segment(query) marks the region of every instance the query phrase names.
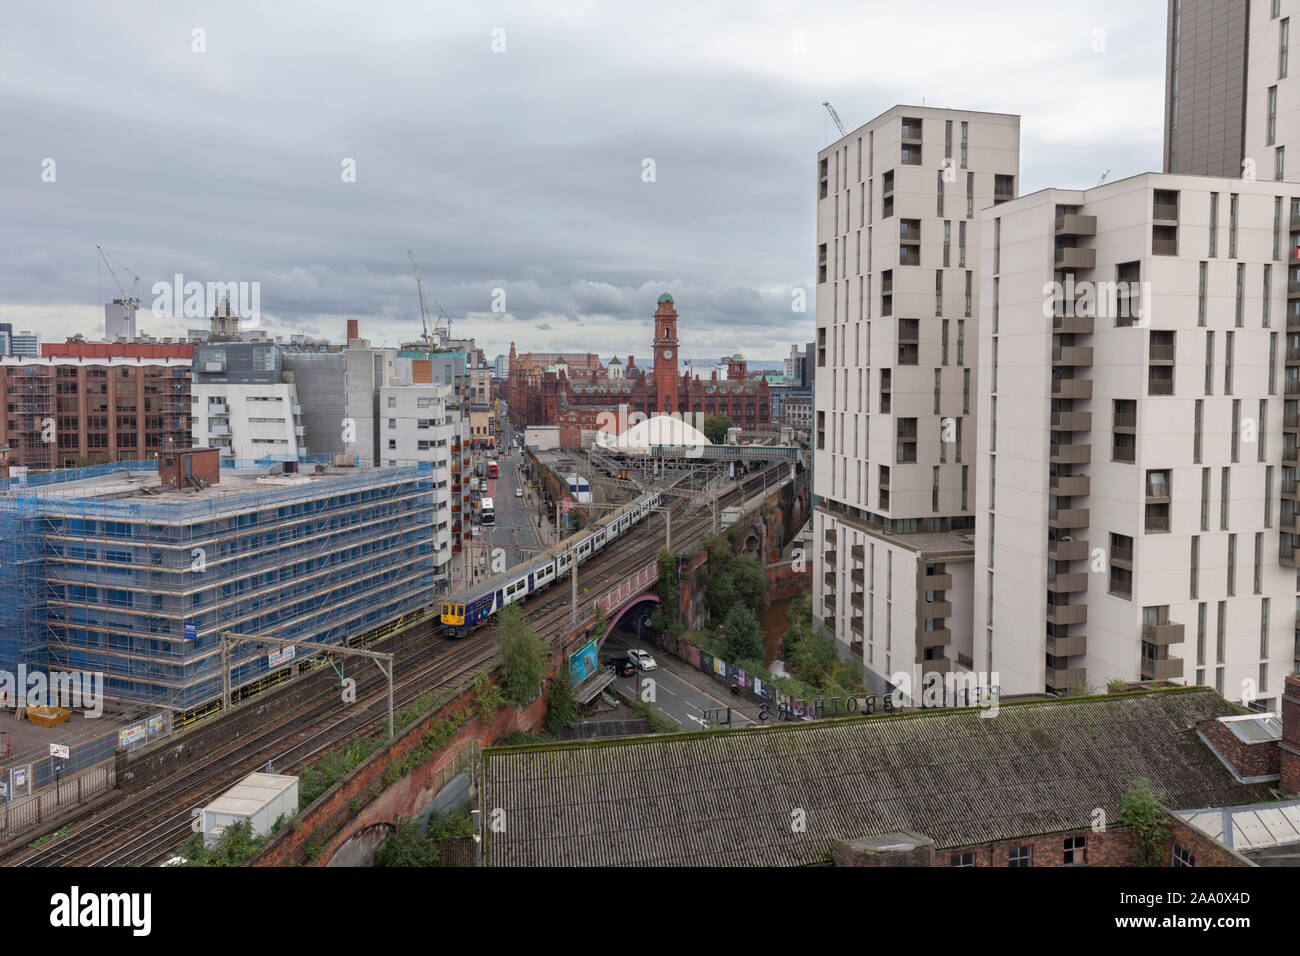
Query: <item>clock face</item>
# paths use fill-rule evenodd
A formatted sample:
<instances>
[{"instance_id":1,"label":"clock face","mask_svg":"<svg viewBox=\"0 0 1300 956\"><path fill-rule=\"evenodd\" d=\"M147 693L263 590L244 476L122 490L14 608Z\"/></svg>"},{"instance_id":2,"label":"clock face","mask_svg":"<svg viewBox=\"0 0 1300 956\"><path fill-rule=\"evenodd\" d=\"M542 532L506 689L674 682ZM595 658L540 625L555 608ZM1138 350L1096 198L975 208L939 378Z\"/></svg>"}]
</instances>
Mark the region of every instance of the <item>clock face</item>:
<instances>
[{"instance_id":1,"label":"clock face","mask_svg":"<svg viewBox=\"0 0 1300 956\"><path fill-rule=\"evenodd\" d=\"M671 349L664 349L662 354L664 359L670 359L673 357L673 353Z\"/></svg>"}]
</instances>

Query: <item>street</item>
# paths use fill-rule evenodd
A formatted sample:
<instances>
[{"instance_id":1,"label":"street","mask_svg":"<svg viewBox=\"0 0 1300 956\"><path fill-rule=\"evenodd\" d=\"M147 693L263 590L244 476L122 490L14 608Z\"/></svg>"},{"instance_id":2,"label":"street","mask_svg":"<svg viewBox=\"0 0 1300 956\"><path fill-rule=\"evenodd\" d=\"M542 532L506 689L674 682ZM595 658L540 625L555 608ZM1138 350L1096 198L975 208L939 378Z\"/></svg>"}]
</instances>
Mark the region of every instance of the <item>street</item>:
<instances>
[{"instance_id":1,"label":"street","mask_svg":"<svg viewBox=\"0 0 1300 956\"><path fill-rule=\"evenodd\" d=\"M650 651L659 667L652 671L641 671L629 676L616 678L616 683L627 694L640 699L644 690L653 687L655 700L649 702L653 708L677 721L683 730L705 730L704 710L719 710L725 716L726 708L731 707L731 726L750 726L756 723L758 704L738 696L734 697L723 687L706 675L651 644L640 645ZM624 655L629 648L637 645L635 637L628 641L628 635L616 630L607 640L602 648L601 661Z\"/></svg>"}]
</instances>

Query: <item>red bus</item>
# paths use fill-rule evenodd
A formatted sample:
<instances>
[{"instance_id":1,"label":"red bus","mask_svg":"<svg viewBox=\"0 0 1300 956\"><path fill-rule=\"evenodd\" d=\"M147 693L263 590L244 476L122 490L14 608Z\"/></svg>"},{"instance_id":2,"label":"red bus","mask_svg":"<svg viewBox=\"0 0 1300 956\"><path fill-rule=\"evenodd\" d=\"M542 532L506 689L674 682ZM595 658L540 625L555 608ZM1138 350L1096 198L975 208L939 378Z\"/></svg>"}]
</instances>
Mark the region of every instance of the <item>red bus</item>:
<instances>
[{"instance_id":1,"label":"red bus","mask_svg":"<svg viewBox=\"0 0 1300 956\"><path fill-rule=\"evenodd\" d=\"M488 465L488 477L491 479L495 479L499 478L499 466L497 460L491 460Z\"/></svg>"}]
</instances>

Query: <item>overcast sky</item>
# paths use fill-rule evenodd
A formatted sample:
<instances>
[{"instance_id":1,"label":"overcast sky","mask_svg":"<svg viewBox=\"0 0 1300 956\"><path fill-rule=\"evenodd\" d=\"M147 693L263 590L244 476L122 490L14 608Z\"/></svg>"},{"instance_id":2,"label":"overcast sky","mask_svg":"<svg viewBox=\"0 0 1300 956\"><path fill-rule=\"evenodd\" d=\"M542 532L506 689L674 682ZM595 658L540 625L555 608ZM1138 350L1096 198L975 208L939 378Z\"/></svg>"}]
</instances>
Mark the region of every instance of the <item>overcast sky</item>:
<instances>
[{"instance_id":1,"label":"overcast sky","mask_svg":"<svg viewBox=\"0 0 1300 956\"><path fill-rule=\"evenodd\" d=\"M118 294L94 246L141 275L141 331L165 336L207 323L149 317L154 281L259 281L263 324L272 332L302 331L340 341L348 317L360 318L363 337L392 344L418 336L421 310L406 250L415 250L427 291L490 356L509 348L648 355L655 299L667 289L677 300L683 355L702 358L740 351L752 359L778 359L813 335L815 157L838 136L820 103L829 99L851 130L899 102L1021 114L1021 193L1048 186L1083 187L1160 167L1165 0L1108 1L713 3L677 0L532 3L122 2L7 3L0 32L0 318L57 341L74 332L103 336L102 302ZM791 289L808 289L809 311L791 313ZM504 289L504 312L493 312L493 289ZM654 160L654 182L642 181L645 159ZM355 162L355 182L342 181L348 160Z\"/></svg>"}]
</instances>

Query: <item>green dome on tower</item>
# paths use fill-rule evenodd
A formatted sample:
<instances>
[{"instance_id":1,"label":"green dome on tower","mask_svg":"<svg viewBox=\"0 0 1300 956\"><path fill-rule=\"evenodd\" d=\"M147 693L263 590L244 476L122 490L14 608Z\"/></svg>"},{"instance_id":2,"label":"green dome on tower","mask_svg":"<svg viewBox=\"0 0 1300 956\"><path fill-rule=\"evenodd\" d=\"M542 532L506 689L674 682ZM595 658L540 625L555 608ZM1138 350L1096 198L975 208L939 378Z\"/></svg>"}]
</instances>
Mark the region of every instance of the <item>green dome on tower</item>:
<instances>
[{"instance_id":1,"label":"green dome on tower","mask_svg":"<svg viewBox=\"0 0 1300 956\"><path fill-rule=\"evenodd\" d=\"M666 302L671 303L674 301L672 295L665 292L658 297L658 303L664 303Z\"/></svg>"}]
</instances>

